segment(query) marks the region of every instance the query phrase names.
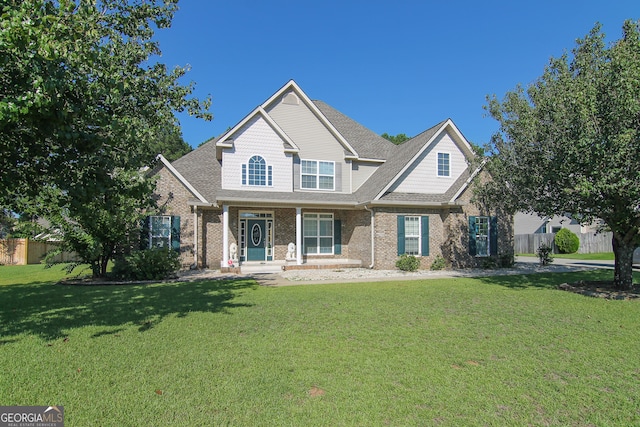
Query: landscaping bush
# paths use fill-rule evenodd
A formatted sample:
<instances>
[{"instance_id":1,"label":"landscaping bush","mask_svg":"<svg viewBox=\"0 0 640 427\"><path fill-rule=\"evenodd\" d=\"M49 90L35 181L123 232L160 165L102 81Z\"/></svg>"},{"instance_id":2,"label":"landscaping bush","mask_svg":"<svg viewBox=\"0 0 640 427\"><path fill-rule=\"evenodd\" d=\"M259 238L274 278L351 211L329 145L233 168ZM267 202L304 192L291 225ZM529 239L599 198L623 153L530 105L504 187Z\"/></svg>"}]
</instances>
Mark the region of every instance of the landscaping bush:
<instances>
[{"instance_id":1,"label":"landscaping bush","mask_svg":"<svg viewBox=\"0 0 640 427\"><path fill-rule=\"evenodd\" d=\"M486 258L481 258L481 268L484 269L495 269L499 267L498 260L494 257L484 257Z\"/></svg>"},{"instance_id":2,"label":"landscaping bush","mask_svg":"<svg viewBox=\"0 0 640 427\"><path fill-rule=\"evenodd\" d=\"M412 255L402 254L395 264L397 268L403 271L415 271L419 268L420 262L415 256Z\"/></svg>"},{"instance_id":3,"label":"landscaping bush","mask_svg":"<svg viewBox=\"0 0 640 427\"><path fill-rule=\"evenodd\" d=\"M552 253L553 249L549 246L544 244L541 244L539 248L537 250L537 254L538 256L540 261L540 265L545 266L553 262L553 258Z\"/></svg>"},{"instance_id":4,"label":"landscaping bush","mask_svg":"<svg viewBox=\"0 0 640 427\"><path fill-rule=\"evenodd\" d=\"M436 270L441 270L445 268L446 268L446 262L444 258L442 256L438 255L434 260L431 265L430 269L435 271Z\"/></svg>"},{"instance_id":5,"label":"landscaping bush","mask_svg":"<svg viewBox=\"0 0 640 427\"><path fill-rule=\"evenodd\" d=\"M557 232L554 239L555 243L558 248L559 252L563 254L569 254L577 252L579 248L580 242L578 237L576 234L565 228L563 228Z\"/></svg>"},{"instance_id":6,"label":"landscaping bush","mask_svg":"<svg viewBox=\"0 0 640 427\"><path fill-rule=\"evenodd\" d=\"M514 253L510 252L508 253L504 253L499 255L499 263L501 268L510 268L514 266L515 264L515 258Z\"/></svg>"},{"instance_id":7,"label":"landscaping bush","mask_svg":"<svg viewBox=\"0 0 640 427\"><path fill-rule=\"evenodd\" d=\"M129 255L115 261L112 273L113 277L118 279L135 280L160 280L168 278L171 274L177 272L181 267L179 252L164 248L153 248L133 252Z\"/></svg>"}]
</instances>

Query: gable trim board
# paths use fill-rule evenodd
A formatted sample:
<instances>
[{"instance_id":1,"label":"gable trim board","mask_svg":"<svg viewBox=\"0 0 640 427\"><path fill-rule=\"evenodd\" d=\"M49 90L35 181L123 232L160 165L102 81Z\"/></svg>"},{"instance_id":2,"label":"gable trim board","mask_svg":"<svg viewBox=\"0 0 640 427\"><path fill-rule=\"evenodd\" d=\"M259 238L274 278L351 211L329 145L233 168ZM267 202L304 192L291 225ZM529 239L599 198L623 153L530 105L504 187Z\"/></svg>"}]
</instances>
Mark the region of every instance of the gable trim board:
<instances>
[{"instance_id":1,"label":"gable trim board","mask_svg":"<svg viewBox=\"0 0 640 427\"><path fill-rule=\"evenodd\" d=\"M167 202L167 209L174 212L189 212L194 219L181 221L182 251L189 247L198 267L227 266L231 244L245 250L247 235L241 224L247 216L259 217L261 212L272 212L269 223L268 253L273 262L303 264L313 261L328 262L333 259L356 260L373 268L395 268L398 246L398 217L403 216L420 217L422 232L420 254L421 268L429 268L435 256L442 256L454 266L474 266L478 260L470 253L467 235L469 216L488 216L471 202L470 184L480 170L470 171L467 160L474 155L471 147L451 119L444 120L401 145L396 146L321 101L313 101L291 80L222 136L210 140L182 158L170 163L160 157L167 172L157 171L165 176L157 190L162 195L172 192L172 182L177 182L186 189ZM450 151L450 169L452 173L435 192L428 182L415 193L395 189L400 179L412 169L437 177L437 169L421 163L434 160L427 153ZM329 213L316 239L335 239L332 253L305 254L302 216L306 213ZM333 189L300 189L300 158L317 161L316 168L323 162L333 162ZM232 173L248 160L248 154L263 156L268 166L273 165L273 185L240 186L241 174ZM497 226L501 242L509 242L510 227ZM290 251L291 244L297 245L295 251ZM496 248L504 243L491 243ZM509 218L500 218L506 225ZM314 176L312 171L304 176Z\"/></svg>"},{"instance_id":2,"label":"gable trim board","mask_svg":"<svg viewBox=\"0 0 640 427\"><path fill-rule=\"evenodd\" d=\"M415 166L417 160L427 151L432 152L436 141L447 129L451 129L454 135L453 141L457 145L461 140L463 147L462 154L466 157L472 156L472 150L470 145L464 138L458 129L453 123L451 119L448 119L441 123L438 128L433 134L412 157L395 175L389 182L375 197L375 199L381 198L389 189L398 184L401 177L411 168ZM410 142L418 137L415 137L404 143L412 143Z\"/></svg>"},{"instance_id":3,"label":"gable trim board","mask_svg":"<svg viewBox=\"0 0 640 427\"><path fill-rule=\"evenodd\" d=\"M256 117L259 116L265 120L277 134L281 138L289 145L289 147L285 147L284 152L293 153L299 152L299 148L295 144L270 116L265 111L262 106L259 106L231 129L223 134L216 144L219 148L233 148L234 144L234 139L229 139L226 135L232 135L240 130L252 120Z\"/></svg>"}]
</instances>

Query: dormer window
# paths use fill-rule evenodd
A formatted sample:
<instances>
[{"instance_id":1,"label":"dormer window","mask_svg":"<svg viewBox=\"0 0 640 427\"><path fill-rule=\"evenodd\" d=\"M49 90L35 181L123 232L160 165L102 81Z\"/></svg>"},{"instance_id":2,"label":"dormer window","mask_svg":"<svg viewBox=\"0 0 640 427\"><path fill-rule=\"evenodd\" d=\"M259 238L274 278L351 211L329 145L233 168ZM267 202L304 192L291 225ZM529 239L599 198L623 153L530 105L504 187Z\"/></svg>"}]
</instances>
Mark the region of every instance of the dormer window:
<instances>
[{"instance_id":1,"label":"dormer window","mask_svg":"<svg viewBox=\"0 0 640 427\"><path fill-rule=\"evenodd\" d=\"M262 157L257 155L250 158L246 164L242 164L242 185L257 186L272 186L272 166L267 166L265 159Z\"/></svg>"},{"instance_id":2,"label":"dormer window","mask_svg":"<svg viewBox=\"0 0 640 427\"><path fill-rule=\"evenodd\" d=\"M450 177L450 154L448 153L439 152L437 155L437 177Z\"/></svg>"},{"instance_id":3,"label":"dormer window","mask_svg":"<svg viewBox=\"0 0 640 427\"><path fill-rule=\"evenodd\" d=\"M305 160L301 160L301 188L304 189L331 190L335 190L335 162L331 161Z\"/></svg>"}]
</instances>

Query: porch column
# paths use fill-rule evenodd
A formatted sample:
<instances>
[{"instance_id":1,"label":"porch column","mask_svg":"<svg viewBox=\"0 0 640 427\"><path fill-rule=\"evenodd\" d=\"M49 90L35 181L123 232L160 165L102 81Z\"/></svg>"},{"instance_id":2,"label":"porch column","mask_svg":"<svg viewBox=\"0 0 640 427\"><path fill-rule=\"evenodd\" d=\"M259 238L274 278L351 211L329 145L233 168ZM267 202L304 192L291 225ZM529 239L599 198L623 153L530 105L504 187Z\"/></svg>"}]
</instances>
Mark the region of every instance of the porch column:
<instances>
[{"instance_id":1,"label":"porch column","mask_svg":"<svg viewBox=\"0 0 640 427\"><path fill-rule=\"evenodd\" d=\"M227 267L229 259L229 209L228 205L223 205L223 225L222 223L223 231L223 254L222 267Z\"/></svg>"},{"instance_id":2,"label":"porch column","mask_svg":"<svg viewBox=\"0 0 640 427\"><path fill-rule=\"evenodd\" d=\"M296 264L301 266L302 262L302 225L301 208L297 207L296 210Z\"/></svg>"}]
</instances>

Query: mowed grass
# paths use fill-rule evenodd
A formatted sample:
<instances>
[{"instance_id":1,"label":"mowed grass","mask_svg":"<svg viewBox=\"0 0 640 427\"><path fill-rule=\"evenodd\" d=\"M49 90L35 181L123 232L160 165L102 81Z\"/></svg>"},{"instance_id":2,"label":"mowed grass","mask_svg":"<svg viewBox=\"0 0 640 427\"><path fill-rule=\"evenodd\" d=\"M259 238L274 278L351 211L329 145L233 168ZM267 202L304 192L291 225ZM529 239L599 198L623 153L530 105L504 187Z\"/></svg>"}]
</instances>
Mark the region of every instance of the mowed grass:
<instances>
[{"instance_id":1,"label":"mowed grass","mask_svg":"<svg viewBox=\"0 0 640 427\"><path fill-rule=\"evenodd\" d=\"M6 266L0 270L0 367L0 405L64 405L66 426L192 426L196 425L285 426L534 425L640 425L640 301L606 301L556 290L555 285L569 280L610 278L610 271L499 277L298 286L275 288L261 287L251 280L85 287L57 285L40 279L7 285Z\"/></svg>"}]
</instances>

